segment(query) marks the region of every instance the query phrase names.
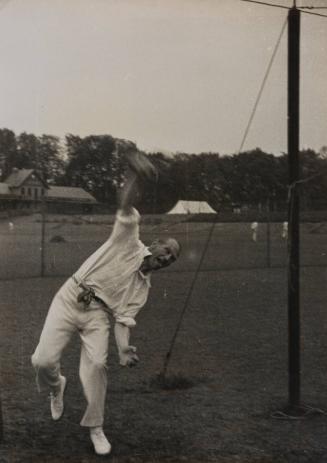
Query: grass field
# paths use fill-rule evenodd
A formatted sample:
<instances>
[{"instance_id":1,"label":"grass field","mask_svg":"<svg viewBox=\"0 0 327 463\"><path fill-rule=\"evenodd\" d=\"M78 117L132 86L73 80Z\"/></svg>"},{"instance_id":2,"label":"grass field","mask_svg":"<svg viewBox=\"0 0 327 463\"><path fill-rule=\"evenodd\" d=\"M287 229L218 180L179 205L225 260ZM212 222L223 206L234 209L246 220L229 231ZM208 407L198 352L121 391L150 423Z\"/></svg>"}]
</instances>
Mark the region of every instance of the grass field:
<instances>
[{"instance_id":1,"label":"grass field","mask_svg":"<svg viewBox=\"0 0 327 463\"><path fill-rule=\"evenodd\" d=\"M141 228L141 237L145 243L150 243L154 236L176 236L183 244L183 259L175 265L175 271L183 270L192 272L197 268L209 235L211 236L202 269L207 271L276 267L285 267L287 260L287 242L281 237L282 223L259 224L257 242L252 241L251 223L219 223L194 223L186 221L186 216L172 219L163 217L152 220L147 216ZM45 229L44 252L44 269L47 276L70 276L87 256L108 238L112 228L113 216L87 217L49 216ZM41 275L41 230L40 215L12 218L12 228L9 227L9 222L5 220L0 221L0 279L24 278ZM327 223L302 223L301 228L301 266L327 266ZM58 236L61 241L57 242Z\"/></svg>"},{"instance_id":2,"label":"grass field","mask_svg":"<svg viewBox=\"0 0 327 463\"><path fill-rule=\"evenodd\" d=\"M259 226L258 242L252 242L249 224L216 224L211 240L186 311L169 366L168 378L177 378L177 388L162 389L154 381L160 371L179 317L190 288L211 224L169 223L142 226L142 237L146 243L154 236L175 235L183 242L183 256L177 264L153 276L153 286L148 303L138 317L138 324L133 333L133 343L137 346L141 361L135 369L120 368L112 336L110 341L109 380L105 429L113 445L112 455L105 459L116 463L170 462L327 463L327 416L323 414L300 420L277 420L271 415L286 406L288 397L287 330L287 300L286 243L280 238L281 224L272 224L270 230L271 242L268 254L265 223ZM1 393L4 424L4 439L0 452L0 462L29 462L33 463L76 462L84 463L105 460L93 455L86 431L79 426L85 404L78 378L79 340L75 337L64 353L63 370L69 381L66 397L66 409L63 419L57 423L51 422L48 397L37 394L30 357L35 347L52 297L64 280L88 254L110 234L111 224L81 225L57 222L47 224L47 278L39 278L39 223L32 218L15 219L14 230L8 232L7 223L0 223L2 271L0 312L1 364ZM302 399L309 405L327 410L327 354L326 341L327 315L325 304L327 294L325 253L327 241L324 224L303 224L301 286L302 358ZM58 233L66 240L62 243L50 243L50 237ZM272 267L267 267L268 257Z\"/></svg>"}]
</instances>

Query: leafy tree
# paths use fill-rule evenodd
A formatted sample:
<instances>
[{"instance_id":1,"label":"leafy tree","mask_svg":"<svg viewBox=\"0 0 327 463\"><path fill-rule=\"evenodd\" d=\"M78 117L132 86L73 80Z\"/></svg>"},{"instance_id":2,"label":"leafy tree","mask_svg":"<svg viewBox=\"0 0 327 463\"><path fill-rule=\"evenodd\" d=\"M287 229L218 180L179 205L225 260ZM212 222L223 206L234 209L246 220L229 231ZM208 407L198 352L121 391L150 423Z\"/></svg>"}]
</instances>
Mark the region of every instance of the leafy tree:
<instances>
[{"instance_id":1,"label":"leafy tree","mask_svg":"<svg viewBox=\"0 0 327 463\"><path fill-rule=\"evenodd\" d=\"M156 180L157 181L149 182L144 189L142 196L142 203L138 206L141 212L152 213L163 213L171 209L178 199L178 193L174 179L173 172L173 163L170 158L161 153L153 153L149 155L151 161L157 168L159 176Z\"/></svg>"},{"instance_id":2,"label":"leafy tree","mask_svg":"<svg viewBox=\"0 0 327 463\"><path fill-rule=\"evenodd\" d=\"M38 171L42 173L44 179L53 184L59 181L63 175L65 170L65 163L59 138L55 136L43 134L38 140L39 141L38 146L36 158L35 167Z\"/></svg>"},{"instance_id":3,"label":"leafy tree","mask_svg":"<svg viewBox=\"0 0 327 463\"><path fill-rule=\"evenodd\" d=\"M302 207L306 209L311 208L326 206L327 188L327 161L325 157L311 149L307 149L300 152L301 178L303 180L300 185L300 189L302 202Z\"/></svg>"},{"instance_id":4,"label":"leafy tree","mask_svg":"<svg viewBox=\"0 0 327 463\"><path fill-rule=\"evenodd\" d=\"M191 200L199 200L206 201L216 209L219 209L220 205L224 202L224 188L225 180L220 165L220 158L219 154L213 153L202 153L198 155L179 154L174 160L174 167L173 169L175 182L179 187L180 198Z\"/></svg>"},{"instance_id":5,"label":"leafy tree","mask_svg":"<svg viewBox=\"0 0 327 463\"><path fill-rule=\"evenodd\" d=\"M8 129L4 128L0 130L0 166L1 170L0 179L3 180L9 175L12 169L15 165L17 154L17 145L15 133Z\"/></svg>"},{"instance_id":6,"label":"leafy tree","mask_svg":"<svg viewBox=\"0 0 327 463\"><path fill-rule=\"evenodd\" d=\"M118 147L114 138L109 135L96 136L92 135L84 138L70 134L66 136L66 150L68 158L68 162L64 179L67 185L82 187L93 194L99 201L116 203L116 191L122 179L122 172L123 170L121 166L124 149L127 149L127 141L125 146L123 142Z\"/></svg>"},{"instance_id":7,"label":"leafy tree","mask_svg":"<svg viewBox=\"0 0 327 463\"><path fill-rule=\"evenodd\" d=\"M23 131L17 138L17 155L15 167L20 168L18 169L24 168L29 169L36 168L37 162L39 145L39 141L37 137L33 134L29 134Z\"/></svg>"},{"instance_id":8,"label":"leafy tree","mask_svg":"<svg viewBox=\"0 0 327 463\"><path fill-rule=\"evenodd\" d=\"M17 137L17 150L14 167L20 168L35 169L47 181L53 183L64 173L64 161L62 156L59 137L44 134L40 137L37 137L33 134L28 134L24 132Z\"/></svg>"},{"instance_id":9,"label":"leafy tree","mask_svg":"<svg viewBox=\"0 0 327 463\"><path fill-rule=\"evenodd\" d=\"M262 152L259 148L245 152L229 157L228 159L224 158L223 165L223 169L228 186L228 194L232 201L238 203L260 208L275 207L277 199L285 194L284 175L280 170L283 166L275 156Z\"/></svg>"},{"instance_id":10,"label":"leafy tree","mask_svg":"<svg viewBox=\"0 0 327 463\"><path fill-rule=\"evenodd\" d=\"M277 157L257 149L230 156L221 156L217 153L186 154L182 153L169 157L159 152L149 154L152 161L158 168L159 176L156 182L150 183L144 191L142 202L139 206L142 212L159 213L168 211L179 199L198 200L205 200L216 210L238 203L259 208L285 209L287 203L288 187L288 169L289 159L287 153ZM116 193L124 178L124 154L130 150L137 151L136 144L128 140L114 138L108 135L80 137L69 133L65 139L66 162L63 156L63 150L58 137L45 134L39 137L24 132L17 136L11 130L4 128L0 130L0 167L2 180L12 171L13 167L35 169L50 183L63 184L82 187L89 191L100 201L109 202L116 206ZM308 208L325 207L325 199L327 195L327 147L323 146L318 153L310 149L300 151L302 207Z\"/></svg>"},{"instance_id":11,"label":"leafy tree","mask_svg":"<svg viewBox=\"0 0 327 463\"><path fill-rule=\"evenodd\" d=\"M274 188L274 194L273 198L274 202L274 209L279 210L285 210L287 206L288 192L288 156L285 154L274 158L275 179Z\"/></svg>"}]
</instances>

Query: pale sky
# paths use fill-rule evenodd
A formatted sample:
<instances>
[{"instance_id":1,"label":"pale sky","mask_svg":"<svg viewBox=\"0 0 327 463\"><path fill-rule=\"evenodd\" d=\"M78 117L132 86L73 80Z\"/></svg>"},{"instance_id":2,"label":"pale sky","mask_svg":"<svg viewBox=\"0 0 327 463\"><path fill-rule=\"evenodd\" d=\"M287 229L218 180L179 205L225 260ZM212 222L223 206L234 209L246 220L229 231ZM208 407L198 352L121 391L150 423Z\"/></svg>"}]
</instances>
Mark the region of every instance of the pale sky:
<instances>
[{"instance_id":1,"label":"pale sky","mask_svg":"<svg viewBox=\"0 0 327 463\"><path fill-rule=\"evenodd\" d=\"M77 135L106 134L134 141L140 149L195 153L211 151L229 155L238 151L253 106L278 37L287 14L287 10L243 2L239 0L0 0L0 128L8 128L18 134L24 131L38 135L45 133L62 137L69 132ZM327 18L301 14L301 146L318 150L327 143ZM286 85L287 69L287 36L285 32L243 150L259 147L268 152L279 154L287 149ZM297 5L327 6L327 0L298 0ZM270 3L292 6L294 0L271 0ZM327 10L311 10L326 14Z\"/></svg>"}]
</instances>

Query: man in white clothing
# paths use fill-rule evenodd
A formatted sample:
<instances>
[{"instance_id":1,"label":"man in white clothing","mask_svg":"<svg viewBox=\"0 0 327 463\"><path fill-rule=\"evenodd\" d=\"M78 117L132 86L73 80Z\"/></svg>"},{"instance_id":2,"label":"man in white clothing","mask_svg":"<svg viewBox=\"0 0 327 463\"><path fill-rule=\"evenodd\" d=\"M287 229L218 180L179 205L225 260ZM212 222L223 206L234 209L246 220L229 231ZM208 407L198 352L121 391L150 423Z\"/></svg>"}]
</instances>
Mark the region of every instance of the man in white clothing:
<instances>
[{"instance_id":1,"label":"man in white clothing","mask_svg":"<svg viewBox=\"0 0 327 463\"><path fill-rule=\"evenodd\" d=\"M52 301L38 345L32 357L32 363L36 371L38 390L50 390L52 419L57 420L63 415L66 379L60 372L60 360L62 352L74 332L78 331L82 342L79 374L87 402L87 407L81 422L82 426L89 427L91 440L97 454L104 455L110 453L111 446L103 432L104 413L107 384L107 366L109 331L109 314L113 315L115 322L114 330L119 356L120 366L133 366L139 361L135 347L129 345L130 329L136 325L135 317L147 300L150 284L151 272L167 266L174 262L180 254L180 244L174 239L156 240L147 248L139 239L139 225L140 215L132 205L139 194L139 186L143 177L131 162L130 169L121 194L119 208L112 233L107 241L84 262L74 275L65 282Z\"/></svg>"}]
</instances>

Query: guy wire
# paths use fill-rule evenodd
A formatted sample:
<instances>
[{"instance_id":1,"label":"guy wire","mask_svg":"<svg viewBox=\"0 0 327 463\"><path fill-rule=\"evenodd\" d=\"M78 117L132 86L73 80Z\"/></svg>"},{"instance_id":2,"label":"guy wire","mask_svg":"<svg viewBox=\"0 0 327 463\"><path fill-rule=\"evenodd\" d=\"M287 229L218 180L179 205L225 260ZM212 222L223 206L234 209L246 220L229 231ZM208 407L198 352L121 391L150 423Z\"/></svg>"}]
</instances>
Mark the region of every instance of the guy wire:
<instances>
[{"instance_id":1,"label":"guy wire","mask_svg":"<svg viewBox=\"0 0 327 463\"><path fill-rule=\"evenodd\" d=\"M189 290L182 310L178 321L176 329L173 336L171 340L170 346L165 358L164 362L163 367L159 375L160 378L164 380L165 378L169 363L175 343L178 334L181 326L182 321L189 303L192 294L205 256L207 252L209 244L210 243L214 228L217 222L217 213L215 219L210 228L207 239L205 243L205 246L202 253L200 261L197 267Z\"/></svg>"},{"instance_id":2,"label":"guy wire","mask_svg":"<svg viewBox=\"0 0 327 463\"><path fill-rule=\"evenodd\" d=\"M263 91L271 69L272 65L280 44L283 34L287 24L288 18L287 20L287 16L284 22L280 33L275 46L270 60L263 80L257 97L253 108L243 137L238 153L239 154L243 148L244 145L252 123L257 108Z\"/></svg>"}]
</instances>

